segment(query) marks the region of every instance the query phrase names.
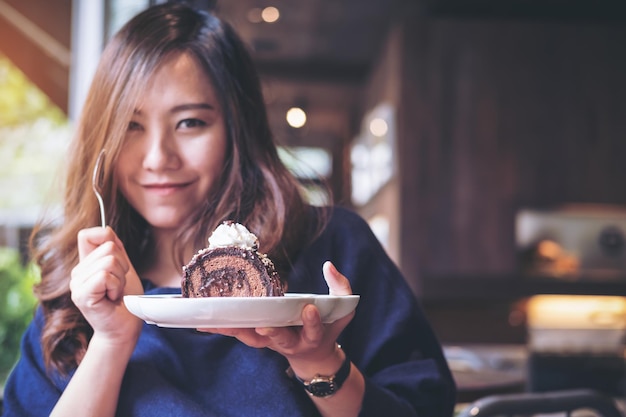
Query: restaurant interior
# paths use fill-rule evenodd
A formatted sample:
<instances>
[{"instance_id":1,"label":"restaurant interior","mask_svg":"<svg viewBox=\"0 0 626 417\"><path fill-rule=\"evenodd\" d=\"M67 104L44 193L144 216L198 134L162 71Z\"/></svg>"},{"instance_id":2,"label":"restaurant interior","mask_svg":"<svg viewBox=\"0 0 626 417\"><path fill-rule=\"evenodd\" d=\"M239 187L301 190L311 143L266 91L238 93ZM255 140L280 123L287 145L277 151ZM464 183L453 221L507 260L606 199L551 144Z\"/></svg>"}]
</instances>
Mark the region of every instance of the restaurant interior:
<instances>
[{"instance_id":1,"label":"restaurant interior","mask_svg":"<svg viewBox=\"0 0 626 417\"><path fill-rule=\"evenodd\" d=\"M626 53L626 2L603 0L198 0L190 2L213 11L233 25L248 45L262 79L272 129L286 164L297 174L314 204L334 203L354 209L363 216L404 275L442 343L457 384L459 408L494 395L537 399L535 395L588 388L614 399L623 416L626 393ZM104 41L133 15L157 0L0 0L0 247L17 251L17 265L0 265L0 316L33 307L22 280L10 287L8 269L29 273L24 245L63 152ZM13 322L0 324L1 351L8 352L6 332L16 332ZM3 295L20 286L18 302ZM16 352L11 351L0 359L10 365Z\"/></svg>"}]
</instances>

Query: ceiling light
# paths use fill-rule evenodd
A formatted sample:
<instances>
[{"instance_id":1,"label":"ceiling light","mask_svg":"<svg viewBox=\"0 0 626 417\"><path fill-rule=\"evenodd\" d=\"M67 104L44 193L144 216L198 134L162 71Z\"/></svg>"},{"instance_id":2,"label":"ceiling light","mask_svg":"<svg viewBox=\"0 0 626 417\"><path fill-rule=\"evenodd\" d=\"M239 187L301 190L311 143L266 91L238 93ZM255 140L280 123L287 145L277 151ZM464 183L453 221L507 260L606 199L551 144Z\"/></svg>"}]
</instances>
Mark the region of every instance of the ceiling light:
<instances>
[{"instance_id":1,"label":"ceiling light","mask_svg":"<svg viewBox=\"0 0 626 417\"><path fill-rule=\"evenodd\" d=\"M296 128L300 128L304 126L306 122L306 114L302 108L296 107L292 107L287 111L286 116L287 121L290 126Z\"/></svg>"},{"instance_id":2,"label":"ceiling light","mask_svg":"<svg viewBox=\"0 0 626 417\"><path fill-rule=\"evenodd\" d=\"M268 23L272 23L276 22L279 18L280 14L279 10L275 7L270 6L264 8L261 13L261 17L263 21Z\"/></svg>"},{"instance_id":3,"label":"ceiling light","mask_svg":"<svg viewBox=\"0 0 626 417\"><path fill-rule=\"evenodd\" d=\"M387 133L388 129L388 125L386 121L384 119L380 118L376 118L372 119L369 125L369 129L370 131L373 135L378 137L382 137Z\"/></svg>"}]
</instances>

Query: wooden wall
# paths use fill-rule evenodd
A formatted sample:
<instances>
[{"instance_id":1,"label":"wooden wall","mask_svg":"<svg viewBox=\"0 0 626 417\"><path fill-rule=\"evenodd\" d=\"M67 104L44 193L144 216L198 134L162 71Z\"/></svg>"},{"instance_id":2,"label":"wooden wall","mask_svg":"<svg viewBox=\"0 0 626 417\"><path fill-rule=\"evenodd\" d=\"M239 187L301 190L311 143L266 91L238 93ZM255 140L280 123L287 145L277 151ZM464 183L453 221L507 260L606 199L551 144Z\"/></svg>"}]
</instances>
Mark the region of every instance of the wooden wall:
<instances>
[{"instance_id":1,"label":"wooden wall","mask_svg":"<svg viewBox=\"0 0 626 417\"><path fill-rule=\"evenodd\" d=\"M4 0L0 12L0 53L6 56L63 111L67 111L68 105L71 29L71 10L72 0Z\"/></svg>"},{"instance_id":2,"label":"wooden wall","mask_svg":"<svg viewBox=\"0 0 626 417\"><path fill-rule=\"evenodd\" d=\"M571 22L552 20L438 18L421 16L417 11L403 22L402 94L399 117L401 184L401 267L417 293L425 297L422 284L427 280L497 275L503 279L515 279L516 263L514 233L515 212L521 208L587 202L626 205L626 25L619 22Z\"/></svg>"}]
</instances>

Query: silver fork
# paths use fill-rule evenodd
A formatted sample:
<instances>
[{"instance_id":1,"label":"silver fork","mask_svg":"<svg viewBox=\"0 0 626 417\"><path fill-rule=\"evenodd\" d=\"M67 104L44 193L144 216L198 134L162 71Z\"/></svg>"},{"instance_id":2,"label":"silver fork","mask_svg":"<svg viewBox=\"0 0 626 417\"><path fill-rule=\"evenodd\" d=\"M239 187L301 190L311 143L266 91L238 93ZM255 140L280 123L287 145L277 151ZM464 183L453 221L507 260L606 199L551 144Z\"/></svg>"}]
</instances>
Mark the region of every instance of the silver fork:
<instances>
[{"instance_id":1,"label":"silver fork","mask_svg":"<svg viewBox=\"0 0 626 417\"><path fill-rule=\"evenodd\" d=\"M102 191L102 186L104 175L103 169L105 156L105 150L103 149L100 153L97 159L94 169L92 179L92 187L95 194L98 200L100 211L102 228L106 227L106 222L104 205L103 200L101 195Z\"/></svg>"}]
</instances>

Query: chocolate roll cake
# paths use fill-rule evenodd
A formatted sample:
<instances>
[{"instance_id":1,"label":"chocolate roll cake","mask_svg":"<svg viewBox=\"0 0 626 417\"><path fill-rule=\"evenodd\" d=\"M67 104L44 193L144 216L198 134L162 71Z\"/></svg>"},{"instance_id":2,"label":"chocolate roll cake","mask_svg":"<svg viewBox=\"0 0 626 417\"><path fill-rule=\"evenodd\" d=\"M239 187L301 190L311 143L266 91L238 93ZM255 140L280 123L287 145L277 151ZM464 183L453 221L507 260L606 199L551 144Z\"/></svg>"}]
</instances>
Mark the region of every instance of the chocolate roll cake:
<instances>
[{"instance_id":1,"label":"chocolate roll cake","mask_svg":"<svg viewBox=\"0 0 626 417\"><path fill-rule=\"evenodd\" d=\"M258 239L241 224L230 222L223 222L213 233L209 239L209 246L196 253L188 264L183 267L183 275L181 287L183 297L251 297L284 296L284 286L272 262L267 255L258 252Z\"/></svg>"}]
</instances>

